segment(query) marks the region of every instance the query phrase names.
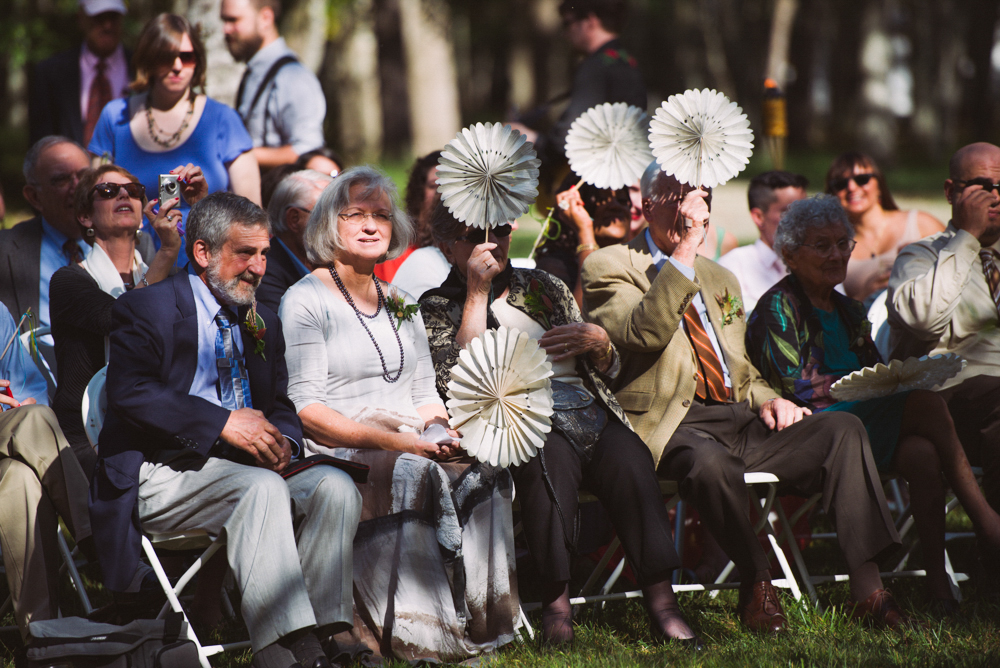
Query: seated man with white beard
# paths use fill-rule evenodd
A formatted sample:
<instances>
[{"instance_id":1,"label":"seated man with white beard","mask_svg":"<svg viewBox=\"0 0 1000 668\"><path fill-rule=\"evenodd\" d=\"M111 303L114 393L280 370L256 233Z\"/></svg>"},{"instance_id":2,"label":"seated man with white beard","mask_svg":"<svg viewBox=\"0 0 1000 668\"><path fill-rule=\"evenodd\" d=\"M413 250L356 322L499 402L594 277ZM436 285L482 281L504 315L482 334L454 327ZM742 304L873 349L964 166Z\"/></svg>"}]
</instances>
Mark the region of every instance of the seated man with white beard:
<instances>
[{"instance_id":1,"label":"seated man with white beard","mask_svg":"<svg viewBox=\"0 0 1000 668\"><path fill-rule=\"evenodd\" d=\"M89 498L95 538L107 588L121 592L139 561L141 530L162 533L202 529L226 540L226 552L240 595L254 655L255 668L323 668L330 665L318 642L352 626L352 544L360 514L360 495L349 475L333 467L315 466L284 480L278 474L300 450L302 426L286 393L285 346L279 319L271 310L255 305L254 294L265 271L270 237L265 211L241 196L217 191L194 206L187 221L186 246L192 271L123 295L114 305L107 384L108 413L100 438L100 458Z\"/></svg>"}]
</instances>

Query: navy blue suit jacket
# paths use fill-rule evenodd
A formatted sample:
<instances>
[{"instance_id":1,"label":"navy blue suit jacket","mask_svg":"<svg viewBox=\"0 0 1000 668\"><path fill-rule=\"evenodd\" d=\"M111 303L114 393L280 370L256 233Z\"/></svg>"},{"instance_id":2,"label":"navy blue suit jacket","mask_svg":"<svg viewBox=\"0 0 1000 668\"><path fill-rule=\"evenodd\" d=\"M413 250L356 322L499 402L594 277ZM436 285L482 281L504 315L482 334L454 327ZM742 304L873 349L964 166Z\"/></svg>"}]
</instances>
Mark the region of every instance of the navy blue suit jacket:
<instances>
[{"instance_id":1,"label":"navy blue suit jacket","mask_svg":"<svg viewBox=\"0 0 1000 668\"><path fill-rule=\"evenodd\" d=\"M196 305L187 273L180 273L157 284L122 295L114 304L107 386L108 411L99 440L99 463L89 492L92 529L107 588L122 592L128 585L138 564L141 550L141 531L136 507L140 465L166 450L188 449L205 458L219 438L231 411L187 393L196 373L198 342ZM287 371L284 357L285 347L280 322L271 309L257 307L266 325L264 358L255 353L255 342L241 325L245 359L254 409L261 410L282 434L301 443L302 429L293 404L287 397ZM239 309L240 323L245 318L246 308Z\"/></svg>"}]
</instances>

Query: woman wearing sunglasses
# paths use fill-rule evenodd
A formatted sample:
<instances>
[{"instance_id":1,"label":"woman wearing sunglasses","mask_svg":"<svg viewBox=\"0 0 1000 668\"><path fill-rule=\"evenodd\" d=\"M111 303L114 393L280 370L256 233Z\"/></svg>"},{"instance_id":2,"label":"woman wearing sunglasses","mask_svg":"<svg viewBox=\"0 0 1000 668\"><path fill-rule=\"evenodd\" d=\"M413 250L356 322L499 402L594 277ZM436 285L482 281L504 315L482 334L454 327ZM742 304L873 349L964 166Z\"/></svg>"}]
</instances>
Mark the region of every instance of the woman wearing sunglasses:
<instances>
[{"instance_id":1,"label":"woman wearing sunglasses","mask_svg":"<svg viewBox=\"0 0 1000 668\"><path fill-rule=\"evenodd\" d=\"M93 455L81 418L81 404L84 391L91 378L107 363L106 339L111 329L111 310L116 298L128 290L143 287L167 277L178 255L181 240L176 228L181 216L177 209L177 199L162 203L157 214L153 215L154 202L148 202L144 186L130 172L116 165L105 165L86 172L79 181L75 195L75 212L86 237L94 246L80 265L72 264L57 271L51 279L50 292L51 323L57 363L57 388L52 404L66 438L77 453L84 452ZM136 248L136 238L145 211L161 240L161 246L147 267ZM93 473L93 465L84 467L89 476ZM97 457L90 456L91 465Z\"/></svg>"},{"instance_id":2,"label":"woman wearing sunglasses","mask_svg":"<svg viewBox=\"0 0 1000 668\"><path fill-rule=\"evenodd\" d=\"M445 396L452 369L465 346L488 329L515 328L538 340L552 365L554 404L553 428L536 457L510 469L516 488L526 540L542 582L542 635L546 644L568 644L574 639L569 592L571 558L581 533L577 514L579 489L593 492L606 508L643 593L653 639L696 648L702 645L683 618L671 586L671 572L680 565L649 449L630 427L626 416L608 386L621 370L618 354L603 328L583 321L575 299L564 281L544 271L513 268L508 261L511 226L501 225L488 233L456 220L442 202L430 216L433 237L453 267L441 287L425 292L420 301L434 363L438 394Z\"/></svg>"},{"instance_id":3,"label":"woman wearing sunglasses","mask_svg":"<svg viewBox=\"0 0 1000 668\"><path fill-rule=\"evenodd\" d=\"M834 160L826 176L826 192L838 197L855 231L856 246L852 254L844 284L845 291L851 298L864 302L866 307L886 288L895 258L901 248L926 236L942 231L944 227L942 223L928 213L916 210L900 211L889 191L884 176L871 156L858 152L848 152L840 155Z\"/></svg>"},{"instance_id":4,"label":"woman wearing sunglasses","mask_svg":"<svg viewBox=\"0 0 1000 668\"><path fill-rule=\"evenodd\" d=\"M198 32L183 16L162 13L149 22L140 34L133 58L136 76L130 87L137 94L127 99L114 100L104 108L88 148L97 156L105 156L137 175L151 198L158 193L159 174L175 173L180 177L182 186L194 178L204 178L210 192L229 190L260 204L260 177L251 139L237 113L229 107L196 91L204 88L206 72L206 54ZM182 201L178 208L185 219L191 203ZM180 264L187 263L183 246L178 256Z\"/></svg>"}]
</instances>

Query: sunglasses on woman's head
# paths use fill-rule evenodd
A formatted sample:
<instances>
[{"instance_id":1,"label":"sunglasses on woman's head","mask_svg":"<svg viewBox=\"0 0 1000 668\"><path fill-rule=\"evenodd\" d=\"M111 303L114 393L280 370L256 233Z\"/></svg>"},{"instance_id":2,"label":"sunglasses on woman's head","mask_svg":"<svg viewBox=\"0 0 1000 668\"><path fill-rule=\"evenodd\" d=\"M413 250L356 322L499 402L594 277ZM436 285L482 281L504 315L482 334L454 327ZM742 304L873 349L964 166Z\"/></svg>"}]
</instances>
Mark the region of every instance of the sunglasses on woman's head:
<instances>
[{"instance_id":1,"label":"sunglasses on woman's head","mask_svg":"<svg viewBox=\"0 0 1000 668\"><path fill-rule=\"evenodd\" d=\"M130 198L141 200L145 194L145 189L144 185L137 183L133 183L121 184L104 182L95 185L92 191L98 196L103 199L115 199L119 194L121 189L124 188Z\"/></svg>"},{"instance_id":2,"label":"sunglasses on woman's head","mask_svg":"<svg viewBox=\"0 0 1000 668\"><path fill-rule=\"evenodd\" d=\"M863 187L869 183L871 179L875 178L875 174L871 173L866 173L862 174L856 174L832 180L830 184L832 192L839 192L847 189L849 181L853 180L858 187Z\"/></svg>"},{"instance_id":3,"label":"sunglasses on woman's head","mask_svg":"<svg viewBox=\"0 0 1000 668\"><path fill-rule=\"evenodd\" d=\"M463 241L472 241L477 244L486 239L486 232L474 228L473 230L455 239L456 242ZM510 224L505 224L492 228L491 232L498 238L502 238L509 237L512 233L513 229Z\"/></svg>"}]
</instances>

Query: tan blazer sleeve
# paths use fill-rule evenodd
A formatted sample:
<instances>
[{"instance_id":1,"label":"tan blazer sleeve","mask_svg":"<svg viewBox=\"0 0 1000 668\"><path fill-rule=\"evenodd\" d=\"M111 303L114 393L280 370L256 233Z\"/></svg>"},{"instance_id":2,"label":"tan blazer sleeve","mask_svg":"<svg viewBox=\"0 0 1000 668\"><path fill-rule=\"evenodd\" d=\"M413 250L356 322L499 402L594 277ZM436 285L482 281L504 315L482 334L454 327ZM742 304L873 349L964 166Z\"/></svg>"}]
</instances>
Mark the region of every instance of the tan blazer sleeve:
<instances>
[{"instance_id":1,"label":"tan blazer sleeve","mask_svg":"<svg viewBox=\"0 0 1000 668\"><path fill-rule=\"evenodd\" d=\"M889 283L888 320L892 328L924 342L936 342L944 335L963 296L963 292L973 274L980 246L976 238L964 230L959 230L949 239L944 236L928 239L908 246L901 251L895 261Z\"/></svg>"},{"instance_id":2,"label":"tan blazer sleeve","mask_svg":"<svg viewBox=\"0 0 1000 668\"><path fill-rule=\"evenodd\" d=\"M621 349L634 352L654 352L666 348L680 324L684 312L699 289L699 285L689 280L669 263L665 264L650 284L645 274L631 265L627 246L615 246L598 251L589 256L583 266L584 304L587 319L603 327L608 333L613 343Z\"/></svg>"}]
</instances>

